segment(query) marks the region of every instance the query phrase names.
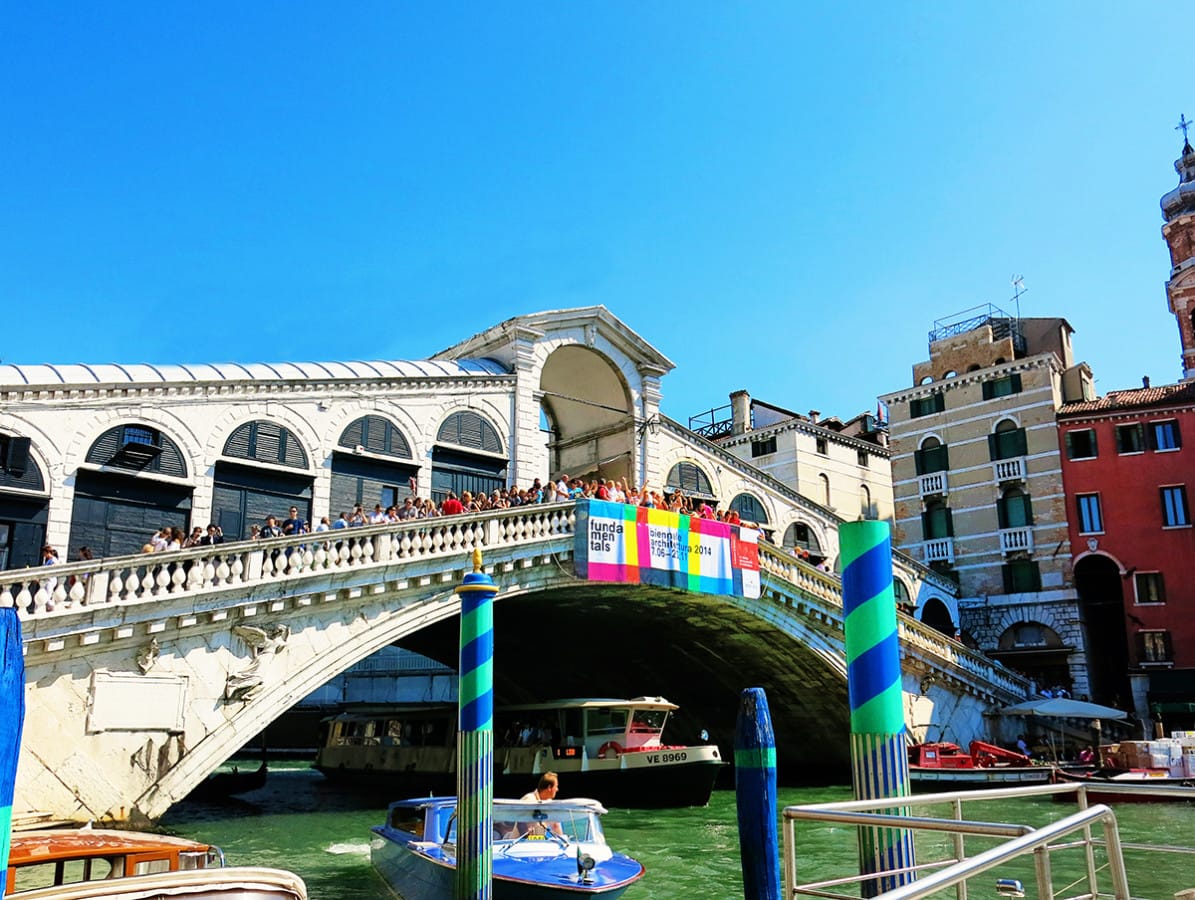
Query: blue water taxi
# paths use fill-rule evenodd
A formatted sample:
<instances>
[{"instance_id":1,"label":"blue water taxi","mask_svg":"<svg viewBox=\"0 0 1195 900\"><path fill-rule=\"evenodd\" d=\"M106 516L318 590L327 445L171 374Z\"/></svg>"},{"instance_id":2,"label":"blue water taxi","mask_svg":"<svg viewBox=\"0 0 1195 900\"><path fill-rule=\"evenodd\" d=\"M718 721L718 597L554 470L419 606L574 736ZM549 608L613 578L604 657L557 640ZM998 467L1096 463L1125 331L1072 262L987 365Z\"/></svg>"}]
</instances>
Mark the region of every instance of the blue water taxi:
<instances>
[{"instance_id":1,"label":"blue water taxi","mask_svg":"<svg viewBox=\"0 0 1195 900\"><path fill-rule=\"evenodd\" d=\"M544 900L593 896L613 900L644 875L644 866L630 857L613 851L607 844L599 820L605 809L592 799L530 801L494 799L493 900ZM440 797L399 801L389 805L386 822L371 829L370 860L394 893L403 900L439 900L453 895L456 866L456 797Z\"/></svg>"}]
</instances>

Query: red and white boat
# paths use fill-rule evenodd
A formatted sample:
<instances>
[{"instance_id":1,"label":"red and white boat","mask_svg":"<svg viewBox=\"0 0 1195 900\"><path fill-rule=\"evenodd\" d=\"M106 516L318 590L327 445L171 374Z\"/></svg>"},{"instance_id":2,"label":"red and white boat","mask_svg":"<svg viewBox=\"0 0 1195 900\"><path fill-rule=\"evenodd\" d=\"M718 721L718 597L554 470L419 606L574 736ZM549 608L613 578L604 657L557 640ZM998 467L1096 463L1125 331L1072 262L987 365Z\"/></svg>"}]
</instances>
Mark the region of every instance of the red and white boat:
<instances>
[{"instance_id":1,"label":"red and white boat","mask_svg":"<svg viewBox=\"0 0 1195 900\"><path fill-rule=\"evenodd\" d=\"M976 740L971 742L967 750L954 743L942 742L915 744L909 747L910 785L917 790L950 790L1049 783L1054 767L1047 765L1035 765L1028 756L985 742Z\"/></svg>"}]
</instances>

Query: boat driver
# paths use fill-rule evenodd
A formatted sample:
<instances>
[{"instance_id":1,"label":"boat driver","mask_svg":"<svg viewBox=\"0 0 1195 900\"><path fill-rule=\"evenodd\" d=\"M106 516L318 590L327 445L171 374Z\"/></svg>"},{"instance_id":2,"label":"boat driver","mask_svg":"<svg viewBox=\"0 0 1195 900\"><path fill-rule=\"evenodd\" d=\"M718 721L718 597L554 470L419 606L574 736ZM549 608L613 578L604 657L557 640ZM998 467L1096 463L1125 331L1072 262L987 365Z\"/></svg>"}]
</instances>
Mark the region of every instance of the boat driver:
<instances>
[{"instance_id":1,"label":"boat driver","mask_svg":"<svg viewBox=\"0 0 1195 900\"><path fill-rule=\"evenodd\" d=\"M559 789L558 775L554 772L548 771L541 775L536 789L519 798L523 801L549 801L555 799ZM545 833L544 825L537 824L531 824L526 833L539 834ZM564 834L560 822L547 823L555 834Z\"/></svg>"}]
</instances>

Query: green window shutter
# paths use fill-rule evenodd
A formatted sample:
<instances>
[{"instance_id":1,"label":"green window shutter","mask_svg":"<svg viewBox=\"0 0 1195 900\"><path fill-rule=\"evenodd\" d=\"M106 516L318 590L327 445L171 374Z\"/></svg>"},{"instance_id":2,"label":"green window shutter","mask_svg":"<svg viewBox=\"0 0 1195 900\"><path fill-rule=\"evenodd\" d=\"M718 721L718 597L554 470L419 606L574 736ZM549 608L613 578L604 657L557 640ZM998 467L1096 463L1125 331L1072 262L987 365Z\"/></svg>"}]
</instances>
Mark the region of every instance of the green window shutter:
<instances>
[{"instance_id":1,"label":"green window shutter","mask_svg":"<svg viewBox=\"0 0 1195 900\"><path fill-rule=\"evenodd\" d=\"M1034 521L1033 517L1031 496L1026 494L1021 497L1021 502L1023 507L1024 521L1026 525L1032 525Z\"/></svg>"},{"instance_id":2,"label":"green window shutter","mask_svg":"<svg viewBox=\"0 0 1195 900\"><path fill-rule=\"evenodd\" d=\"M984 400L989 400L994 398L995 394L994 382L990 381L984 381L982 384L982 396Z\"/></svg>"},{"instance_id":3,"label":"green window shutter","mask_svg":"<svg viewBox=\"0 0 1195 900\"><path fill-rule=\"evenodd\" d=\"M1068 459L1074 459L1074 449L1072 437L1072 432L1066 432L1064 436L1064 446L1065 454Z\"/></svg>"},{"instance_id":4,"label":"green window shutter","mask_svg":"<svg viewBox=\"0 0 1195 900\"><path fill-rule=\"evenodd\" d=\"M1015 373L1010 376L1011 393L1020 393L1022 390L1022 381L1020 373Z\"/></svg>"},{"instance_id":5,"label":"green window shutter","mask_svg":"<svg viewBox=\"0 0 1195 900\"><path fill-rule=\"evenodd\" d=\"M1009 527L1009 516L1008 512L1009 498L1000 498L996 504L998 516L998 528L1005 529Z\"/></svg>"},{"instance_id":6,"label":"green window shutter","mask_svg":"<svg viewBox=\"0 0 1195 900\"><path fill-rule=\"evenodd\" d=\"M1013 584L1014 579L1013 570L1013 566L1009 564L1004 564L1002 568L1003 585L1005 594L1009 594L1014 593Z\"/></svg>"},{"instance_id":7,"label":"green window shutter","mask_svg":"<svg viewBox=\"0 0 1195 900\"><path fill-rule=\"evenodd\" d=\"M1021 428L1014 432L1013 442L1014 448L1013 456L1027 456L1027 435L1024 428Z\"/></svg>"},{"instance_id":8,"label":"green window shutter","mask_svg":"<svg viewBox=\"0 0 1195 900\"><path fill-rule=\"evenodd\" d=\"M925 450L916 450L913 455L914 455L915 468L916 475L920 476L926 474L925 463Z\"/></svg>"},{"instance_id":9,"label":"green window shutter","mask_svg":"<svg viewBox=\"0 0 1195 900\"><path fill-rule=\"evenodd\" d=\"M988 440L990 460L995 461L1001 458L998 440L999 435L995 434L989 434L987 440Z\"/></svg>"},{"instance_id":10,"label":"green window shutter","mask_svg":"<svg viewBox=\"0 0 1195 900\"><path fill-rule=\"evenodd\" d=\"M954 534L951 509L947 508L944 511L946 530L946 537L953 537Z\"/></svg>"}]
</instances>

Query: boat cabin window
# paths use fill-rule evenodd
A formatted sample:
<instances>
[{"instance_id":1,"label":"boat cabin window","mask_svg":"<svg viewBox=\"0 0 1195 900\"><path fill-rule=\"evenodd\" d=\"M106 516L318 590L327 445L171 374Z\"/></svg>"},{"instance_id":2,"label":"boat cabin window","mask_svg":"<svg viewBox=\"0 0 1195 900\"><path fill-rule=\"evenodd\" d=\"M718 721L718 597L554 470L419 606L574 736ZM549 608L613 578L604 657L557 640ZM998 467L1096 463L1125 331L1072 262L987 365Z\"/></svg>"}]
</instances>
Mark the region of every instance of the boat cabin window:
<instances>
[{"instance_id":1,"label":"boat cabin window","mask_svg":"<svg viewBox=\"0 0 1195 900\"><path fill-rule=\"evenodd\" d=\"M421 838L424 832L425 810L421 808L399 807L391 811L389 824L391 828L416 835Z\"/></svg>"},{"instance_id":2,"label":"boat cabin window","mask_svg":"<svg viewBox=\"0 0 1195 900\"><path fill-rule=\"evenodd\" d=\"M658 710L636 709L633 714L631 732L645 732L658 733L662 730L668 714L667 710Z\"/></svg>"},{"instance_id":3,"label":"boat cabin window","mask_svg":"<svg viewBox=\"0 0 1195 900\"><path fill-rule=\"evenodd\" d=\"M590 737L601 735L620 735L625 732L628 718L628 710L624 708L598 708L588 710L588 733Z\"/></svg>"},{"instance_id":4,"label":"boat cabin window","mask_svg":"<svg viewBox=\"0 0 1195 900\"><path fill-rule=\"evenodd\" d=\"M171 860L167 857L152 859L142 859L133 864L133 875L145 875L171 871Z\"/></svg>"},{"instance_id":5,"label":"boat cabin window","mask_svg":"<svg viewBox=\"0 0 1195 900\"><path fill-rule=\"evenodd\" d=\"M21 866L15 869L14 892L28 891L33 889L124 876L123 857L93 857L91 858L63 860Z\"/></svg>"}]
</instances>

